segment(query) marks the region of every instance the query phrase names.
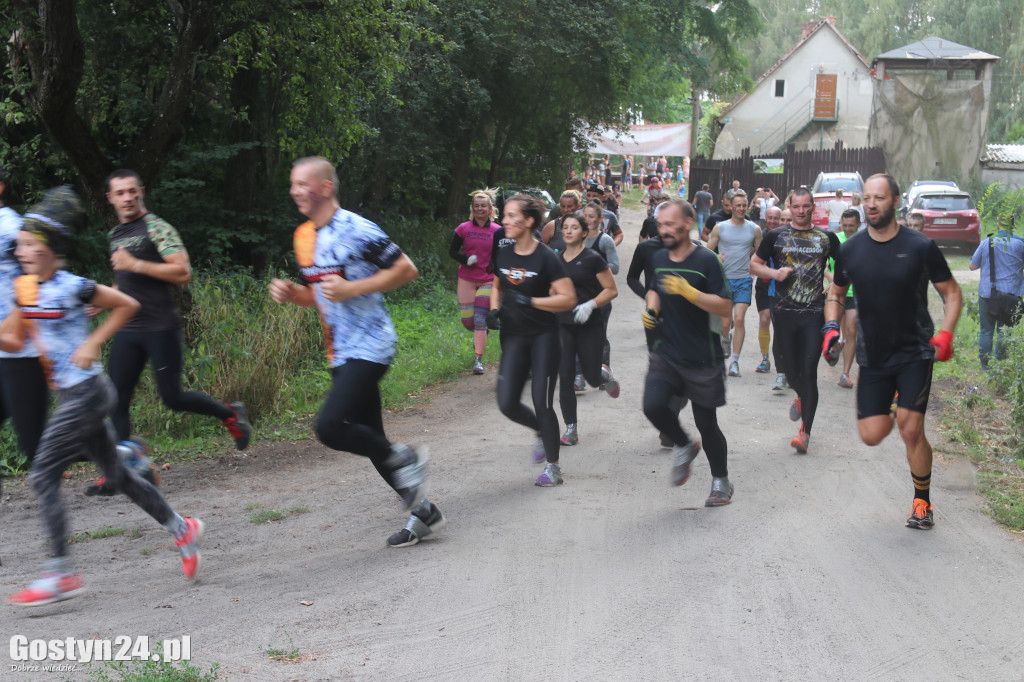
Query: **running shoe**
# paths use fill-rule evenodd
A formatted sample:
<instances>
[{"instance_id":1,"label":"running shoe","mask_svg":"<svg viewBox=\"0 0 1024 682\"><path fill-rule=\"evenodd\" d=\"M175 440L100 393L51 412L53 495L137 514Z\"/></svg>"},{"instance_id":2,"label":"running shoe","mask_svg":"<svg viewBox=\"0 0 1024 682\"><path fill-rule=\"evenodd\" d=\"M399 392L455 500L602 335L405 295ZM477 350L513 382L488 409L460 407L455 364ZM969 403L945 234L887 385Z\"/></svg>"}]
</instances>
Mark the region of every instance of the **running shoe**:
<instances>
[{"instance_id":1,"label":"running shoe","mask_svg":"<svg viewBox=\"0 0 1024 682\"><path fill-rule=\"evenodd\" d=\"M620 393L620 386L608 365L602 365L602 379L604 382L601 387L609 396L614 399L619 397Z\"/></svg>"},{"instance_id":2,"label":"running shoe","mask_svg":"<svg viewBox=\"0 0 1024 682\"><path fill-rule=\"evenodd\" d=\"M663 433L659 434L660 443L663 448L673 448L674 444L673 440L667 435Z\"/></svg>"},{"instance_id":3,"label":"running shoe","mask_svg":"<svg viewBox=\"0 0 1024 682\"><path fill-rule=\"evenodd\" d=\"M839 377L838 385L843 388L852 389L854 385L848 374L844 373Z\"/></svg>"},{"instance_id":4,"label":"running shoe","mask_svg":"<svg viewBox=\"0 0 1024 682\"><path fill-rule=\"evenodd\" d=\"M577 425L573 423L566 425L566 430L560 440L560 444L567 446L573 446L579 443L579 437Z\"/></svg>"},{"instance_id":5,"label":"running shoe","mask_svg":"<svg viewBox=\"0 0 1024 682\"><path fill-rule=\"evenodd\" d=\"M234 415L223 421L223 424L227 429L235 442L237 450L245 450L249 444L252 432L252 426L248 419L245 405L241 402L234 402L226 405L234 411Z\"/></svg>"},{"instance_id":6,"label":"running shoe","mask_svg":"<svg viewBox=\"0 0 1024 682\"><path fill-rule=\"evenodd\" d=\"M673 452L674 459L674 463L671 474L672 485L677 486L682 486L689 478L691 474L691 465L700 449L700 441L692 441L684 446L676 446Z\"/></svg>"},{"instance_id":7,"label":"running shoe","mask_svg":"<svg viewBox=\"0 0 1024 682\"><path fill-rule=\"evenodd\" d=\"M791 421L800 421L802 414L802 407L801 402L799 397L796 397L791 405L789 414Z\"/></svg>"},{"instance_id":8,"label":"running shoe","mask_svg":"<svg viewBox=\"0 0 1024 682\"><path fill-rule=\"evenodd\" d=\"M798 434L798 435L792 439L790 445L800 454L805 454L808 452L809 440L809 434L804 429L802 424Z\"/></svg>"},{"instance_id":9,"label":"running shoe","mask_svg":"<svg viewBox=\"0 0 1024 682\"><path fill-rule=\"evenodd\" d=\"M739 367L738 360L734 360L730 363L728 371L728 375L732 377L740 377L740 371Z\"/></svg>"},{"instance_id":10,"label":"running shoe","mask_svg":"<svg viewBox=\"0 0 1024 682\"><path fill-rule=\"evenodd\" d=\"M474 362L472 373L475 375L480 375L484 374L484 366L482 362L481 358L477 357Z\"/></svg>"},{"instance_id":11,"label":"running shoe","mask_svg":"<svg viewBox=\"0 0 1024 682\"><path fill-rule=\"evenodd\" d=\"M426 500L412 512L404 528L390 536L386 541L388 546L398 548L413 546L429 535L442 529L447 523L446 519L437 506Z\"/></svg>"},{"instance_id":12,"label":"running shoe","mask_svg":"<svg viewBox=\"0 0 1024 682\"><path fill-rule=\"evenodd\" d=\"M133 436L132 440L122 441L115 446L118 457L128 468L155 486L159 486L161 481L157 468L148 456L149 449L148 445L141 437ZM83 491L86 496L98 496L109 497L118 494L119 490L106 481L106 477L102 477L94 484L85 487Z\"/></svg>"},{"instance_id":13,"label":"running shoe","mask_svg":"<svg viewBox=\"0 0 1024 682\"><path fill-rule=\"evenodd\" d=\"M755 373L769 373L771 368L771 364L769 359L767 355L763 355L761 363L755 368Z\"/></svg>"},{"instance_id":14,"label":"running shoe","mask_svg":"<svg viewBox=\"0 0 1024 682\"><path fill-rule=\"evenodd\" d=\"M564 483L558 463L547 463L543 473L535 480L535 485L542 487L552 487Z\"/></svg>"},{"instance_id":15,"label":"running shoe","mask_svg":"<svg viewBox=\"0 0 1024 682\"><path fill-rule=\"evenodd\" d=\"M428 456L428 452L425 447L413 448L400 443L392 443L391 453L385 463L391 472L393 485L401 497L406 509L411 509L419 505L425 497L426 483L426 471Z\"/></svg>"},{"instance_id":16,"label":"running shoe","mask_svg":"<svg viewBox=\"0 0 1024 682\"><path fill-rule=\"evenodd\" d=\"M778 373L772 388L773 391L780 391L784 390L788 387L785 376L784 374Z\"/></svg>"},{"instance_id":17,"label":"running shoe","mask_svg":"<svg viewBox=\"0 0 1024 682\"><path fill-rule=\"evenodd\" d=\"M542 437L537 434L535 441L535 445L532 454L532 461L536 464L544 462L546 459L546 452Z\"/></svg>"},{"instance_id":18,"label":"running shoe","mask_svg":"<svg viewBox=\"0 0 1024 682\"><path fill-rule=\"evenodd\" d=\"M730 503L734 489L727 477L713 477L711 492L705 502L706 507L724 506Z\"/></svg>"},{"instance_id":19,"label":"running shoe","mask_svg":"<svg viewBox=\"0 0 1024 682\"><path fill-rule=\"evenodd\" d=\"M81 573L64 573L55 572L44 574L34 581L25 589L7 596L7 600L13 604L21 606L39 606L67 599L77 595L84 590L84 582Z\"/></svg>"},{"instance_id":20,"label":"running shoe","mask_svg":"<svg viewBox=\"0 0 1024 682\"><path fill-rule=\"evenodd\" d=\"M916 497L913 501L912 509L906 521L906 527L911 528L926 530L932 529L934 525L933 518L933 507L930 503Z\"/></svg>"},{"instance_id":21,"label":"running shoe","mask_svg":"<svg viewBox=\"0 0 1024 682\"><path fill-rule=\"evenodd\" d=\"M574 391L578 393L586 391L586 385L584 377L582 374L577 374L574 379Z\"/></svg>"},{"instance_id":22,"label":"running shoe","mask_svg":"<svg viewBox=\"0 0 1024 682\"><path fill-rule=\"evenodd\" d=\"M186 533L179 539L174 540L181 553L184 575L189 579L194 579L199 571L201 560L199 548L199 542L204 531L204 523L198 519L186 517L184 520L187 527Z\"/></svg>"}]
</instances>

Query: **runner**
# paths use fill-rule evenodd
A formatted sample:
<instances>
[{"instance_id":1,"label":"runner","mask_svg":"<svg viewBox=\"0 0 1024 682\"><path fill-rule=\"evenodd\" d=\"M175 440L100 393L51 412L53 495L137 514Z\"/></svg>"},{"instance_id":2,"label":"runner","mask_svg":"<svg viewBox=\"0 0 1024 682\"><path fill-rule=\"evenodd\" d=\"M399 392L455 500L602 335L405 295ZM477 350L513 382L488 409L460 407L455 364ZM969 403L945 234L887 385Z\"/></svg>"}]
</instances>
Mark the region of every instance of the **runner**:
<instances>
[{"instance_id":1,"label":"runner","mask_svg":"<svg viewBox=\"0 0 1024 682\"><path fill-rule=\"evenodd\" d=\"M842 317L841 328L843 343L842 355L843 369L837 384L841 387L851 389L855 386L849 375L851 371L856 352L857 324L856 300L854 296L854 290L851 286L847 292L844 304L844 312ZM840 220L840 231L837 235L841 245L860 230L861 215L854 207L843 213Z\"/></svg>"},{"instance_id":2,"label":"runner","mask_svg":"<svg viewBox=\"0 0 1024 682\"><path fill-rule=\"evenodd\" d=\"M742 190L736 190L733 195L731 203L732 217L715 225L708 239L707 248L720 253L732 296L732 313L722 318L722 339L731 339L732 349L728 372L729 376L740 377L739 360L745 338L745 314L751 302L752 284L749 268L750 257L762 241L761 227L745 218L747 203L746 193ZM730 326L733 330L730 336Z\"/></svg>"},{"instance_id":3,"label":"runner","mask_svg":"<svg viewBox=\"0 0 1024 682\"><path fill-rule=\"evenodd\" d=\"M0 425L10 417L17 436L18 448L30 466L45 425L49 402L49 393L43 368L38 359L38 353L31 341L27 340L21 350L12 353L0 352ZM23 273L14 253L18 235L22 225L22 217L13 209L5 205L8 176L6 171L0 166L0 320L5 319L14 307L13 285L15 279ZM2 475L0 475L0 490L2 490Z\"/></svg>"},{"instance_id":4,"label":"runner","mask_svg":"<svg viewBox=\"0 0 1024 682\"><path fill-rule=\"evenodd\" d=\"M728 478L727 444L717 422L716 408L725 404L725 382L721 345L710 315L727 315L732 306L728 284L721 264L712 252L692 241L689 235L697 217L693 207L683 200L673 199L659 213L659 228L666 248L653 255L654 280L646 298L647 309L643 315L644 325L655 335L643 398L644 413L654 426L672 440L674 464L671 479L673 485L681 486L690 478L692 462L703 445L713 477L711 492L705 506L721 506L731 502L733 487ZM694 420L703 441L692 441L681 427L672 397L682 397L682 404L691 401Z\"/></svg>"},{"instance_id":5,"label":"runner","mask_svg":"<svg viewBox=\"0 0 1024 682\"><path fill-rule=\"evenodd\" d=\"M474 354L473 374L480 375L485 372L482 360L487 340L486 316L489 309L490 292L493 278L485 265L491 262L494 234L501 227L493 221L497 214L494 204L496 189L475 190L471 195L471 219L459 225L455 230L448 254L459 263L457 291L462 323L466 328L474 333Z\"/></svg>"},{"instance_id":6,"label":"runner","mask_svg":"<svg viewBox=\"0 0 1024 682\"><path fill-rule=\"evenodd\" d=\"M599 185L593 185L587 189L587 203L596 203L601 207L603 224L602 231L610 236L613 240L616 246L622 242L624 235L615 212L608 210L605 204L605 189Z\"/></svg>"},{"instance_id":7,"label":"runner","mask_svg":"<svg viewBox=\"0 0 1024 682\"><path fill-rule=\"evenodd\" d=\"M612 399L619 397L619 385L608 366L601 363L602 346L606 336L601 314L594 314L617 296L618 292L608 263L593 249L584 247L586 231L578 216L567 216L563 221L562 229L567 248L561 254L576 294L577 304L572 311L558 313L560 343L561 347L559 370L559 401L566 430L560 441L562 445L575 446L579 440L576 393L574 389L574 379L577 372L577 354L583 375L592 385L601 386Z\"/></svg>"},{"instance_id":8,"label":"runner","mask_svg":"<svg viewBox=\"0 0 1024 682\"><path fill-rule=\"evenodd\" d=\"M503 225L509 238L515 239L515 244L499 250L487 327L499 330L502 350L497 387L497 400L500 411L512 421L530 428L538 434L532 456L535 462L547 461L544 471L534 483L545 488L563 483L559 463L559 445L558 420L552 405L560 355L557 313L572 310L576 304L576 296L563 261L534 237L533 231L543 218L543 204L529 195L517 194L506 202ZM534 411L521 402L522 391L530 374Z\"/></svg>"},{"instance_id":9,"label":"runner","mask_svg":"<svg viewBox=\"0 0 1024 682\"><path fill-rule=\"evenodd\" d=\"M772 315L777 342L781 344L788 382L797 394L790 409L790 418L794 421L802 420L800 430L790 444L800 454L806 454L818 401L817 372L824 302L823 283L829 257L838 257L839 243L835 234L815 228L811 221L814 203L810 191L805 188L794 190L791 200L792 222L768 233L750 261L750 272L757 277L766 277L776 280L776 292ZM777 267L768 267L768 261L772 261Z\"/></svg>"},{"instance_id":10,"label":"runner","mask_svg":"<svg viewBox=\"0 0 1024 682\"><path fill-rule=\"evenodd\" d=\"M601 211L599 203L593 202L584 207L583 215L588 231L584 243L586 247L596 250L609 266L613 275L617 275L620 268L620 262L615 243L608 235L601 232ZM604 338L602 361L605 366L610 366L610 343L607 337L607 332L613 305L610 302L601 306L599 310L603 318Z\"/></svg>"},{"instance_id":11,"label":"runner","mask_svg":"<svg viewBox=\"0 0 1024 682\"><path fill-rule=\"evenodd\" d=\"M895 216L900 194L896 181L889 175L879 174L869 177L864 186L864 200L868 229L850 237L841 249L841 259L826 307L827 322L823 328L823 352L828 358L839 335L839 320L849 284L856 287L858 303L857 357L860 370L857 392L858 431L864 443L877 446L891 431L894 424L889 409L894 397L897 405L895 422L905 447L914 489L912 508L906 520L906 527L927 530L934 526L930 489L932 449L925 435L924 426L934 361L948 361L953 356L953 337L962 306L962 293L937 245L925 235L897 225ZM941 330L936 333L928 308L927 293L929 279L946 301Z\"/></svg>"},{"instance_id":12,"label":"runner","mask_svg":"<svg viewBox=\"0 0 1024 682\"><path fill-rule=\"evenodd\" d=\"M758 339L762 360L755 370L758 373L769 373L771 369L771 362L769 358L769 349L771 345L771 302L774 297L775 289L775 284L774 280L762 278L755 278L754 295L758 316ZM773 205L765 210L765 233L775 229L781 224L782 210L777 206ZM783 390L784 377L779 351L776 347L771 349L775 356L775 362L777 374L776 384L780 386L778 390Z\"/></svg>"},{"instance_id":13,"label":"runner","mask_svg":"<svg viewBox=\"0 0 1024 682\"><path fill-rule=\"evenodd\" d=\"M723 195L720 208L709 215L700 234L700 239L707 241L714 226L719 222L728 220L732 217L731 202L734 193L734 189L729 189Z\"/></svg>"},{"instance_id":14,"label":"runner","mask_svg":"<svg viewBox=\"0 0 1024 682\"><path fill-rule=\"evenodd\" d=\"M565 250L565 243L561 233L561 217L574 214L580 210L582 203L582 196L580 192L575 190L564 190L559 199L560 216L546 223L541 231L541 240L557 253ZM492 260L496 256L496 251L492 251ZM505 236L502 230L501 235ZM506 243L511 243L511 239Z\"/></svg>"},{"instance_id":15,"label":"runner","mask_svg":"<svg viewBox=\"0 0 1024 682\"><path fill-rule=\"evenodd\" d=\"M109 357L109 374L117 392L117 402L111 416L119 441L129 441L131 430L129 407L146 361L150 362L158 392L164 405L174 411L186 411L218 418L228 430L239 451L248 447L252 431L244 404L237 401L226 406L202 392L180 390L183 368L182 318L174 299L174 286L188 283L192 277L189 256L176 230L147 209L144 202L145 188L138 174L126 168L110 173L106 185L106 197L117 213L119 222L109 233L110 259L117 289L141 303L141 310L115 334ZM115 489L101 480L85 489L85 494L107 496L115 494Z\"/></svg>"},{"instance_id":16,"label":"runner","mask_svg":"<svg viewBox=\"0 0 1024 682\"><path fill-rule=\"evenodd\" d=\"M48 380L57 393L58 405L42 435L29 476L48 535L52 557L44 563L40 577L23 590L6 597L13 605L38 606L73 597L85 588L81 574L73 571L67 548L67 519L61 493L64 470L84 457L95 462L103 472L108 484L126 495L172 534L181 554L185 577L195 579L201 562L198 544L205 526L199 519L179 517L153 485L126 468L115 452L114 430L108 416L117 396L99 361L102 346L139 308L139 303L121 292L59 269L68 251L74 230L82 223L81 201L68 186L50 189L26 215L17 242L16 255L26 273L15 282L16 304L0 327L0 346L6 352L18 352L30 335L47 366ZM87 304L111 309L106 319L90 333Z\"/></svg>"},{"instance_id":17,"label":"runner","mask_svg":"<svg viewBox=\"0 0 1024 682\"><path fill-rule=\"evenodd\" d=\"M298 159L292 166L290 194L300 213L310 219L294 231L294 248L303 284L274 278L269 286L271 298L278 304L291 303L302 307L317 306L325 336L332 379L331 388L317 418L315 428L318 439L329 448L367 457L387 484L396 491L411 514L404 528L386 539L389 547L410 547L447 524L439 508L425 498L426 457L409 446L387 440L383 426L379 384L394 358L397 336L383 304L383 294L416 279L417 267L377 225L340 207L337 197L338 179L333 165L324 157L307 157Z\"/></svg>"}]
</instances>

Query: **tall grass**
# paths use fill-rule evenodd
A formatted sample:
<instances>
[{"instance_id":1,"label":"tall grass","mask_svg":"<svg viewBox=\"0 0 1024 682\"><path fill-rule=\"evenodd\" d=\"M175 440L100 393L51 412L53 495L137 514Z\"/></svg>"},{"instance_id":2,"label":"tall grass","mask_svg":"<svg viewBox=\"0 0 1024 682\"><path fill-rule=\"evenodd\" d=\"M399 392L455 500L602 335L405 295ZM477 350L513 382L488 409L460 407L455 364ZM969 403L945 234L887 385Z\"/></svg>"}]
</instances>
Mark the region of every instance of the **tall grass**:
<instances>
[{"instance_id":1,"label":"tall grass","mask_svg":"<svg viewBox=\"0 0 1024 682\"><path fill-rule=\"evenodd\" d=\"M255 438L304 438L310 431L304 420L315 412L330 386L323 336L316 309L274 304L268 294L270 274L260 277L243 271L196 272L182 302L184 325L184 367L182 389L202 391L223 402L245 401L255 425ZM399 338L396 359L380 386L385 409L402 409L420 398L425 386L465 374L473 364L472 334L461 325L455 289L454 263L445 255L452 228L439 223L407 221L392 215L379 220L416 262L421 274L415 282L385 296ZM197 453L231 448L230 438L217 421L206 416L172 412L161 404L150 369L144 371L131 406L132 430L146 437L162 455L172 452ZM0 432L0 475L25 469L9 425ZM497 337L491 337L484 361L495 362L499 355Z\"/></svg>"}]
</instances>

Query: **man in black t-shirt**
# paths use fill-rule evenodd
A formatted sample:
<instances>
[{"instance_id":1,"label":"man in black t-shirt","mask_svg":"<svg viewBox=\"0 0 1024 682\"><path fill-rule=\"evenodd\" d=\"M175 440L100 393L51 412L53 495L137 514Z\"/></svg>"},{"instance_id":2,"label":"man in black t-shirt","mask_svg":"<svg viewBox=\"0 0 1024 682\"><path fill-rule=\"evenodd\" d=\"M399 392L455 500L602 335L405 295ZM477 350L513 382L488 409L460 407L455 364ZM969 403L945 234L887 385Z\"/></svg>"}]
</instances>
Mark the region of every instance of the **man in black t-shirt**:
<instances>
[{"instance_id":1,"label":"man in black t-shirt","mask_svg":"<svg viewBox=\"0 0 1024 682\"><path fill-rule=\"evenodd\" d=\"M789 443L799 454L806 454L818 401L817 372L823 317L825 272L830 258L836 258L838 268L839 241L835 234L818 229L812 224L813 198L808 190L801 188L794 192L791 199L792 222L766 234L750 262L749 269L751 274L776 280L776 287L772 310L776 338L782 349L788 382L797 394L790 409L790 420L801 421L800 431Z\"/></svg>"},{"instance_id":2,"label":"man in black t-shirt","mask_svg":"<svg viewBox=\"0 0 1024 682\"><path fill-rule=\"evenodd\" d=\"M131 433L129 407L138 381L147 361L151 363L158 392L165 405L174 411L185 411L216 417L225 425L239 450L247 448L252 430L243 403L222 404L204 393L180 390L183 367L181 316L174 300L173 286L188 283L191 277L189 257L176 230L169 224L147 210L144 201L145 189L138 174L131 170L121 168L107 178L106 196L120 220L109 232L110 256L117 288L141 303L140 311L115 334L108 359L108 373L118 393L118 400L111 417L119 441L127 441ZM111 495L117 492L102 481L86 489L86 494Z\"/></svg>"},{"instance_id":3,"label":"man in black t-shirt","mask_svg":"<svg viewBox=\"0 0 1024 682\"><path fill-rule=\"evenodd\" d=\"M854 234L840 247L841 265L837 263L834 283L829 292L825 312L823 352L827 357L838 352L833 345L840 335L839 320L850 284L856 291L858 313L857 358L860 368L857 390L858 431L862 440L869 445L877 445L892 431L891 406L894 396L897 408L895 421L904 444L914 487L914 498L906 527L929 530L934 524L930 492L932 449L924 433L924 419L928 401L934 360L948 361L953 355L953 336L961 310L962 294L939 248L926 235L898 225L895 216L900 194L896 181L887 174L870 176L864 185L864 205L868 229ZM945 309L941 330L936 334L928 309L927 292L929 280L943 297Z\"/></svg>"},{"instance_id":4,"label":"man in black t-shirt","mask_svg":"<svg viewBox=\"0 0 1024 682\"><path fill-rule=\"evenodd\" d=\"M727 315L732 309L731 293L720 261L714 253L691 240L690 233L697 217L693 207L683 199L672 199L659 210L659 231L665 248L654 253L652 259L653 274L646 297L647 309L643 315L644 327L653 331L648 375L646 379L643 402L645 416L674 443L672 484L682 486L690 476L692 462L703 445L713 477L712 490L704 505L719 506L730 503L733 490L728 478L726 441L718 425L716 408L725 404L724 358L717 326L710 323L710 315ZM703 441L692 441L679 424L677 410L673 409L673 396L691 401L694 420Z\"/></svg>"},{"instance_id":5,"label":"man in black t-shirt","mask_svg":"<svg viewBox=\"0 0 1024 682\"><path fill-rule=\"evenodd\" d=\"M733 195L733 191L728 189L723 196L721 203L722 205L720 209L710 214L705 222L700 234L700 240L707 241L714 226L719 222L725 221L730 219L732 215L731 202Z\"/></svg>"}]
</instances>

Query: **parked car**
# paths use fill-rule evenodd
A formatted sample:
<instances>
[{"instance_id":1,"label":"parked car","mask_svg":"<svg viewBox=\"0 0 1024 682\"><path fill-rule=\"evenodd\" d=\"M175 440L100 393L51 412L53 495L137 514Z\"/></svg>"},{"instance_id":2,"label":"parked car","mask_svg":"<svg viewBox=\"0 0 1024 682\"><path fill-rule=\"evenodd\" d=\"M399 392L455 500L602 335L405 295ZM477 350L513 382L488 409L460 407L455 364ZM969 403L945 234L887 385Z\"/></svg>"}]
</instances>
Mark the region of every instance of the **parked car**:
<instances>
[{"instance_id":1,"label":"parked car","mask_svg":"<svg viewBox=\"0 0 1024 682\"><path fill-rule=\"evenodd\" d=\"M899 210L900 217L905 217L909 211L911 206L917 198L923 193L940 193L952 190L959 191L959 188L955 182L947 181L917 180L913 182L903 195Z\"/></svg>"},{"instance_id":2,"label":"parked car","mask_svg":"<svg viewBox=\"0 0 1024 682\"><path fill-rule=\"evenodd\" d=\"M496 206L498 214L498 223L502 218L504 204L507 199L519 193L527 194L536 198L540 199L546 204L548 213L558 205L549 192L543 189L534 187L524 187L515 185L499 186Z\"/></svg>"},{"instance_id":3,"label":"parked car","mask_svg":"<svg viewBox=\"0 0 1024 682\"><path fill-rule=\"evenodd\" d=\"M917 195L910 207L908 213L920 213L924 218L923 232L941 245L958 246L973 249L977 247L980 241L980 216L971 195L965 191L955 190L947 186L939 190L931 190L923 191Z\"/></svg>"},{"instance_id":4,"label":"parked car","mask_svg":"<svg viewBox=\"0 0 1024 682\"><path fill-rule=\"evenodd\" d=\"M817 228L828 229L828 203L834 199L836 190L842 189L846 198L855 193L863 193L863 180L859 172L853 172L841 172L819 173L811 189L814 200L814 210L812 216L812 222Z\"/></svg>"}]
</instances>

